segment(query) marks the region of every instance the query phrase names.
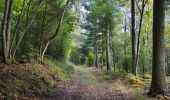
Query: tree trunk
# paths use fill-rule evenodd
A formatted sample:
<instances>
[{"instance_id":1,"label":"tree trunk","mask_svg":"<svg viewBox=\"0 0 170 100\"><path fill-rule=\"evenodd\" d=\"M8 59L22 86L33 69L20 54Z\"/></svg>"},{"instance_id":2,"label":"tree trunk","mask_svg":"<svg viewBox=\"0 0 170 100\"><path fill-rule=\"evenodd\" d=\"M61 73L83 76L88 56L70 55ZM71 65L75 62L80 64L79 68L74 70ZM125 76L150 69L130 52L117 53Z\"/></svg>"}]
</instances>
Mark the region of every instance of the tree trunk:
<instances>
[{"instance_id":1,"label":"tree trunk","mask_svg":"<svg viewBox=\"0 0 170 100\"><path fill-rule=\"evenodd\" d=\"M116 72L116 64L114 63L113 62L114 72Z\"/></svg>"},{"instance_id":2,"label":"tree trunk","mask_svg":"<svg viewBox=\"0 0 170 100\"><path fill-rule=\"evenodd\" d=\"M49 41L47 41L41 44L40 53L40 59L39 57L40 61L39 61L41 65L44 61L44 56L49 44ZM44 44L44 45L43 46L43 44Z\"/></svg>"},{"instance_id":3,"label":"tree trunk","mask_svg":"<svg viewBox=\"0 0 170 100\"><path fill-rule=\"evenodd\" d=\"M124 43L124 54L125 58L124 56L124 62L123 66L125 71L128 72L128 67L126 53L127 55L127 40L125 38ZM124 35L126 38L127 30L127 16L125 11L125 15L124 18L125 16L124 21Z\"/></svg>"},{"instance_id":4,"label":"tree trunk","mask_svg":"<svg viewBox=\"0 0 170 100\"><path fill-rule=\"evenodd\" d=\"M14 0L10 0L9 6L7 19L6 32L6 47L7 59L8 59L10 54L9 53L10 41L10 36L11 38L10 34L11 36L10 30L11 32L11 19L13 6Z\"/></svg>"},{"instance_id":5,"label":"tree trunk","mask_svg":"<svg viewBox=\"0 0 170 100\"><path fill-rule=\"evenodd\" d=\"M101 61L101 70L103 68L104 64L104 34L102 32L102 53L101 58L102 56Z\"/></svg>"},{"instance_id":6,"label":"tree trunk","mask_svg":"<svg viewBox=\"0 0 170 100\"><path fill-rule=\"evenodd\" d=\"M98 47L96 45L95 52L96 56L95 63L96 68L100 67L99 66L99 62L98 55Z\"/></svg>"},{"instance_id":7,"label":"tree trunk","mask_svg":"<svg viewBox=\"0 0 170 100\"><path fill-rule=\"evenodd\" d=\"M143 61L142 63L143 71L143 76L145 73L145 54L144 53L145 51L143 49L143 59L142 57ZM145 36L143 36L143 46L145 49Z\"/></svg>"},{"instance_id":8,"label":"tree trunk","mask_svg":"<svg viewBox=\"0 0 170 100\"><path fill-rule=\"evenodd\" d=\"M6 62L7 60L7 53L6 40L7 39L6 34L6 30L7 26L6 28L7 23L8 13L9 9L9 5L10 1L9 0L5 0L5 6L3 19L2 23L1 32L3 36L2 44L3 48L2 52L3 50L3 62Z\"/></svg>"},{"instance_id":9,"label":"tree trunk","mask_svg":"<svg viewBox=\"0 0 170 100\"><path fill-rule=\"evenodd\" d=\"M131 30L132 40L131 38L132 42L132 73L135 75L137 75L137 70L135 62L136 64L136 41L135 28L135 0L131 0Z\"/></svg>"},{"instance_id":10,"label":"tree trunk","mask_svg":"<svg viewBox=\"0 0 170 100\"><path fill-rule=\"evenodd\" d=\"M67 8L69 3L69 0L67 0L66 5L63 11L60 19L59 22L57 20L57 26L55 31L54 34L49 37L45 40L44 39L45 43L44 41L44 47L40 49L42 49L42 54L40 56L40 62L43 63L44 59L44 55L48 47L50 41L54 39L55 39L55 38L58 34L60 30L60 28L62 24L65 14ZM42 43L42 45L43 45L43 44Z\"/></svg>"},{"instance_id":11,"label":"tree trunk","mask_svg":"<svg viewBox=\"0 0 170 100\"><path fill-rule=\"evenodd\" d=\"M152 77L151 88L148 94L151 96L154 96L160 94L164 94L166 93L166 89L165 72L165 45L164 41L165 27L165 4L166 0L154 0L153 13L153 49L152 66Z\"/></svg>"},{"instance_id":12,"label":"tree trunk","mask_svg":"<svg viewBox=\"0 0 170 100\"><path fill-rule=\"evenodd\" d=\"M109 41L109 32L107 32L106 35L106 56L107 66L107 70L110 70L111 68L110 54Z\"/></svg>"},{"instance_id":13,"label":"tree trunk","mask_svg":"<svg viewBox=\"0 0 170 100\"><path fill-rule=\"evenodd\" d=\"M19 25L21 21L21 20L24 16L24 11L25 9L24 9L26 2L26 0L24 0L21 8L21 11L17 19L16 24L14 30L13 36L12 36L10 45L9 50L9 56L11 59L12 55L12 50L14 43L15 38L19 29ZM30 3L30 0L29 0L28 4ZM26 9L28 7L28 5L27 5ZM17 38L16 37L16 39L17 39Z\"/></svg>"},{"instance_id":14,"label":"tree trunk","mask_svg":"<svg viewBox=\"0 0 170 100\"><path fill-rule=\"evenodd\" d=\"M96 35L95 46L95 67L98 68L99 63L98 59L99 61L98 56L98 48L97 37Z\"/></svg>"},{"instance_id":15,"label":"tree trunk","mask_svg":"<svg viewBox=\"0 0 170 100\"><path fill-rule=\"evenodd\" d=\"M140 40L142 28L142 25L144 13L146 4L147 4L148 0L144 1L146 0L142 0L142 8L141 10L138 5L138 8L140 12L140 19L139 28L137 42L137 47L136 60L135 66L136 66L137 68L139 59L140 47Z\"/></svg>"},{"instance_id":16,"label":"tree trunk","mask_svg":"<svg viewBox=\"0 0 170 100\"><path fill-rule=\"evenodd\" d=\"M104 61L104 48L102 46L102 50L101 54L102 52L101 57L101 69L103 69L104 63L103 59ZM102 45L103 45L103 44L102 43Z\"/></svg>"}]
</instances>

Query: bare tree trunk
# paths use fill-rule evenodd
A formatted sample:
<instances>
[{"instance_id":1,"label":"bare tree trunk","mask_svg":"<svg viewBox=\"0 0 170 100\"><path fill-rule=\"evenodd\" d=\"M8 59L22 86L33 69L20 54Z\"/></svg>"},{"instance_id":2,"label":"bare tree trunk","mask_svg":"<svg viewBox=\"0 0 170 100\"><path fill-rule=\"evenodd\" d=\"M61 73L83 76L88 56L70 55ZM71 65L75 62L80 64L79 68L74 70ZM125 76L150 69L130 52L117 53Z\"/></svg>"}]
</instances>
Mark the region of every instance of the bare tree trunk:
<instances>
[{"instance_id":1,"label":"bare tree trunk","mask_svg":"<svg viewBox=\"0 0 170 100\"><path fill-rule=\"evenodd\" d=\"M102 32L102 54L101 58L102 56L101 61L101 70L103 68L104 64L104 45L103 47L104 43L104 34Z\"/></svg>"},{"instance_id":2,"label":"bare tree trunk","mask_svg":"<svg viewBox=\"0 0 170 100\"><path fill-rule=\"evenodd\" d=\"M135 62L136 64L136 41L135 28L135 0L131 0L131 30L132 40L131 38L132 42L132 73L135 75L137 75L137 68Z\"/></svg>"},{"instance_id":3,"label":"bare tree trunk","mask_svg":"<svg viewBox=\"0 0 170 100\"><path fill-rule=\"evenodd\" d=\"M106 37L106 56L107 66L107 70L110 70L111 68L110 54L109 41L109 32L107 30Z\"/></svg>"},{"instance_id":4,"label":"bare tree trunk","mask_svg":"<svg viewBox=\"0 0 170 100\"><path fill-rule=\"evenodd\" d=\"M128 71L128 67L126 53L127 55L127 49L126 51L127 47L126 48L127 44L127 40L125 38L124 42L124 57L125 55L124 60L124 69L127 73ZM124 21L124 33L125 37L126 37L127 32L126 34L127 30L127 18L126 13L125 11L125 15L124 18L125 16Z\"/></svg>"},{"instance_id":5,"label":"bare tree trunk","mask_svg":"<svg viewBox=\"0 0 170 100\"><path fill-rule=\"evenodd\" d=\"M11 32L10 34L11 28L11 19L13 6L14 0L10 0L9 6L7 19L6 32L6 48L7 58L9 58L9 50L10 42L10 38Z\"/></svg>"},{"instance_id":6,"label":"bare tree trunk","mask_svg":"<svg viewBox=\"0 0 170 100\"><path fill-rule=\"evenodd\" d=\"M104 63L103 59L104 61L104 48L102 46L102 50L101 54L102 52L101 57L101 69L103 69ZM102 43L102 45L103 45L103 44Z\"/></svg>"},{"instance_id":7,"label":"bare tree trunk","mask_svg":"<svg viewBox=\"0 0 170 100\"><path fill-rule=\"evenodd\" d=\"M43 37L45 36L43 36L45 24L46 16L45 18L47 11L47 2L44 9L45 14L44 12L44 15L41 17L43 17L40 28L39 41L39 60L38 60L41 65L43 62L42 50L44 49L42 49L43 45Z\"/></svg>"},{"instance_id":8,"label":"bare tree trunk","mask_svg":"<svg viewBox=\"0 0 170 100\"><path fill-rule=\"evenodd\" d=\"M98 59L99 61L98 56L98 48L97 39L96 37L95 44L95 67L98 68L99 63Z\"/></svg>"},{"instance_id":9,"label":"bare tree trunk","mask_svg":"<svg viewBox=\"0 0 170 100\"><path fill-rule=\"evenodd\" d=\"M44 56L49 44L49 41L47 41L44 43L44 47L43 44L41 45L40 58L40 63L41 65L44 61Z\"/></svg>"},{"instance_id":10,"label":"bare tree trunk","mask_svg":"<svg viewBox=\"0 0 170 100\"><path fill-rule=\"evenodd\" d=\"M2 44L3 46L3 51L2 49L3 53L3 61L6 62L7 60L7 53L6 40L7 36L6 38L6 30L7 20L9 8L9 5L10 1L9 0L5 0L5 6L3 19L2 23L1 32L3 36Z\"/></svg>"},{"instance_id":11,"label":"bare tree trunk","mask_svg":"<svg viewBox=\"0 0 170 100\"><path fill-rule=\"evenodd\" d=\"M114 72L116 72L116 64L114 62L113 66L114 68Z\"/></svg>"},{"instance_id":12,"label":"bare tree trunk","mask_svg":"<svg viewBox=\"0 0 170 100\"><path fill-rule=\"evenodd\" d=\"M143 59L142 65L143 69L143 76L145 73L145 54L144 54L142 59ZM145 47L145 36L143 36L143 47ZM145 52L143 49L143 54Z\"/></svg>"},{"instance_id":13,"label":"bare tree trunk","mask_svg":"<svg viewBox=\"0 0 170 100\"><path fill-rule=\"evenodd\" d=\"M155 96L159 94L166 94L166 88L165 71L165 44L164 40L165 30L165 8L166 0L154 0L153 13L153 47L152 66L152 77L151 88L148 94L148 95L153 96Z\"/></svg>"}]
</instances>

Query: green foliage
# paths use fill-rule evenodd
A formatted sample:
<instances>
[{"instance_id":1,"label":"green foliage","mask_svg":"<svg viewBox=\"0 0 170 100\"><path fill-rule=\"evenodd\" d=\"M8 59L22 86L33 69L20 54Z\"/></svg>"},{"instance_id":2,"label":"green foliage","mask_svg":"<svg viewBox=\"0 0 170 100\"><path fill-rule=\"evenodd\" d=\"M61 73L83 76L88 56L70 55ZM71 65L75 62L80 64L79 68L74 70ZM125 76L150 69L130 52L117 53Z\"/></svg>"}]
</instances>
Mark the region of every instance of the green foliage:
<instances>
[{"instance_id":1,"label":"green foliage","mask_svg":"<svg viewBox=\"0 0 170 100\"><path fill-rule=\"evenodd\" d=\"M73 64L69 62L62 62L64 61L60 62L55 61L57 60L47 59L46 57L45 63L50 66L50 69L55 75L57 77L61 80L66 80L68 76L74 73L74 64Z\"/></svg>"},{"instance_id":2,"label":"green foliage","mask_svg":"<svg viewBox=\"0 0 170 100\"><path fill-rule=\"evenodd\" d=\"M64 71L67 75L71 75L75 72L74 65L71 63L67 63L63 65L63 69Z\"/></svg>"},{"instance_id":3,"label":"green foliage","mask_svg":"<svg viewBox=\"0 0 170 100\"><path fill-rule=\"evenodd\" d=\"M74 29L74 26L77 19L75 15L73 14L70 13L72 12L68 12L66 17L65 18L65 19L61 28L60 34L57 37L49 46L49 49L47 50L47 54L52 57L58 60L69 60L71 52L72 52L73 45L72 42L72 40L73 42L71 33Z\"/></svg>"},{"instance_id":4,"label":"green foliage","mask_svg":"<svg viewBox=\"0 0 170 100\"><path fill-rule=\"evenodd\" d=\"M27 91L26 91L29 87L28 83L24 80L18 79L14 77L13 81L14 83L14 85L15 83L17 87L21 88L20 92L22 92L19 94L24 95L25 95Z\"/></svg>"},{"instance_id":5,"label":"green foliage","mask_svg":"<svg viewBox=\"0 0 170 100\"><path fill-rule=\"evenodd\" d=\"M5 63L8 64L19 64L16 60L15 58L12 58L8 59L9 60Z\"/></svg>"},{"instance_id":6,"label":"green foliage","mask_svg":"<svg viewBox=\"0 0 170 100\"><path fill-rule=\"evenodd\" d=\"M94 54L91 52L89 52L87 59L87 66L92 67L94 64Z\"/></svg>"},{"instance_id":7,"label":"green foliage","mask_svg":"<svg viewBox=\"0 0 170 100\"><path fill-rule=\"evenodd\" d=\"M35 86L34 89L39 93L45 93L43 94L48 96L51 95L54 91L55 80L58 79L56 80L65 81L68 77L69 75L74 73L74 65L70 63L62 63L64 62L60 63L56 62L55 60L49 59L48 60L46 57L45 62L46 65L44 65L40 66L36 64L32 66L33 71L39 76L35 76L33 79L34 85Z\"/></svg>"},{"instance_id":8,"label":"green foliage","mask_svg":"<svg viewBox=\"0 0 170 100\"><path fill-rule=\"evenodd\" d=\"M144 82L137 76L131 75L133 74L128 74L126 77L128 83L135 87L136 88L140 88L145 86Z\"/></svg>"},{"instance_id":9,"label":"green foliage","mask_svg":"<svg viewBox=\"0 0 170 100\"><path fill-rule=\"evenodd\" d=\"M138 100L147 100L147 97L145 96L143 96L145 95L141 93L144 92L140 90L136 90L134 94L134 98Z\"/></svg>"},{"instance_id":10,"label":"green foliage","mask_svg":"<svg viewBox=\"0 0 170 100\"><path fill-rule=\"evenodd\" d=\"M151 74L144 74L142 77L145 79L151 79L152 78Z\"/></svg>"},{"instance_id":11,"label":"green foliage","mask_svg":"<svg viewBox=\"0 0 170 100\"><path fill-rule=\"evenodd\" d=\"M56 77L60 80L64 80L62 81L66 80L67 76L66 72L63 70L62 66L58 65L56 61L51 59L46 59L45 62L48 66L49 64L49 70L53 72L51 73L55 75L55 77Z\"/></svg>"},{"instance_id":12,"label":"green foliage","mask_svg":"<svg viewBox=\"0 0 170 100\"><path fill-rule=\"evenodd\" d=\"M125 71L117 72L113 72L111 69L109 72L108 70L106 74L111 76L111 79L123 79L121 80L125 79L125 78L127 74Z\"/></svg>"}]
</instances>

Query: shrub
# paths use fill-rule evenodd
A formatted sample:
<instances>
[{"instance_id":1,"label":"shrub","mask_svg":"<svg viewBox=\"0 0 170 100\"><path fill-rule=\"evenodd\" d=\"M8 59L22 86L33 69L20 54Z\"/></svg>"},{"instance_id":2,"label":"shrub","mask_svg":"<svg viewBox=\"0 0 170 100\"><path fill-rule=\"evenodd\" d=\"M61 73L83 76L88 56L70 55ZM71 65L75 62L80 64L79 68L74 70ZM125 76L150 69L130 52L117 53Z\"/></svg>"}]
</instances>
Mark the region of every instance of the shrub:
<instances>
[{"instance_id":1,"label":"shrub","mask_svg":"<svg viewBox=\"0 0 170 100\"><path fill-rule=\"evenodd\" d=\"M68 75L70 75L74 73L75 72L74 65L71 63L66 63L65 67L64 65L63 68L64 72Z\"/></svg>"},{"instance_id":2,"label":"shrub","mask_svg":"<svg viewBox=\"0 0 170 100\"><path fill-rule=\"evenodd\" d=\"M91 67L94 65L94 57L93 53L90 52L88 55L87 60L87 64L90 68Z\"/></svg>"},{"instance_id":3,"label":"shrub","mask_svg":"<svg viewBox=\"0 0 170 100\"><path fill-rule=\"evenodd\" d=\"M133 74L128 74L127 79L129 82L129 83L138 88L139 86L139 88L144 86L146 85L142 82L144 81L140 81L142 80L136 76L132 75Z\"/></svg>"},{"instance_id":4,"label":"shrub","mask_svg":"<svg viewBox=\"0 0 170 100\"><path fill-rule=\"evenodd\" d=\"M9 60L5 63L10 64L18 64L18 62L14 59L16 58L9 58L11 59L7 59Z\"/></svg>"},{"instance_id":5,"label":"shrub","mask_svg":"<svg viewBox=\"0 0 170 100\"><path fill-rule=\"evenodd\" d=\"M145 79L151 79L152 76L149 74L144 74L142 77Z\"/></svg>"}]
</instances>

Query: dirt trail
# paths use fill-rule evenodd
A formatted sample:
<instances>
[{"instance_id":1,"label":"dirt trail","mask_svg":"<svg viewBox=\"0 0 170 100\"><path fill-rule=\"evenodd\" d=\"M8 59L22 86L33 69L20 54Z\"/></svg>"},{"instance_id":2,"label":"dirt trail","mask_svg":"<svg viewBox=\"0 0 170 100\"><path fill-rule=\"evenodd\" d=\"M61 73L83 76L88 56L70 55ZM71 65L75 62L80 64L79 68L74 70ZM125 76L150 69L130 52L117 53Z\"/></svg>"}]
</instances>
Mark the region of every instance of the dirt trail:
<instances>
[{"instance_id":1,"label":"dirt trail","mask_svg":"<svg viewBox=\"0 0 170 100\"><path fill-rule=\"evenodd\" d=\"M131 90L127 89L126 87L122 85L121 81L117 80L118 81L102 81L102 79L100 79L100 70L92 68L86 68L76 67L76 69L75 74L71 76L70 80L66 83L57 88L57 89L54 96L44 98L44 100L132 100L131 95L130 97Z\"/></svg>"}]
</instances>

